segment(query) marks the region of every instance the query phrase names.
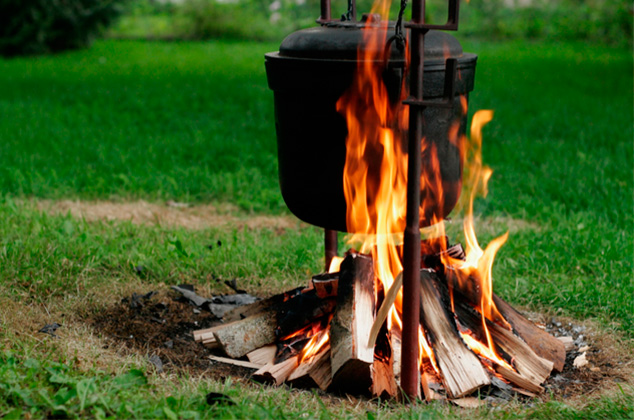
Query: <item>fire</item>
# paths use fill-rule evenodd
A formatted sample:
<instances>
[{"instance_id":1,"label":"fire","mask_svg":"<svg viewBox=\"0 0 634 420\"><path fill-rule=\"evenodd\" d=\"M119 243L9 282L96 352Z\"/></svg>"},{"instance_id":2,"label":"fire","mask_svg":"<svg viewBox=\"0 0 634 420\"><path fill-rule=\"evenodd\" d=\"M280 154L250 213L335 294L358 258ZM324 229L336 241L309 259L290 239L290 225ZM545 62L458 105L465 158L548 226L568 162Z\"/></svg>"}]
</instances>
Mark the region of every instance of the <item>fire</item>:
<instances>
[{"instance_id":1,"label":"fire","mask_svg":"<svg viewBox=\"0 0 634 420\"><path fill-rule=\"evenodd\" d=\"M300 355L299 362L300 364L311 359L311 358L319 353L329 341L329 330L324 329L312 337L305 346L302 351Z\"/></svg>"}]
</instances>

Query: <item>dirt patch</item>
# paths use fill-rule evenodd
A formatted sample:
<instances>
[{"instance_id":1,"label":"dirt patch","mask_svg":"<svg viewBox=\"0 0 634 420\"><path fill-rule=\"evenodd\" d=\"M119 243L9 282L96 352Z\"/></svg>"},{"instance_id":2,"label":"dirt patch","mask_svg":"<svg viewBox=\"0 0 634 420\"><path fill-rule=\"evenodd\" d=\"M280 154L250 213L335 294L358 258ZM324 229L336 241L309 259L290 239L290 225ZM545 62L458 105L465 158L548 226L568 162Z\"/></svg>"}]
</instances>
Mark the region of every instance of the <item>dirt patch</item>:
<instances>
[{"instance_id":1,"label":"dirt patch","mask_svg":"<svg viewBox=\"0 0 634 420\"><path fill-rule=\"evenodd\" d=\"M208 313L195 313L190 305L173 300L176 296L165 291L151 297L141 308L131 308L128 300L117 303L93 318L90 323L115 346L122 345L131 352L159 356L167 369L177 370L184 369L191 373L205 371L207 375L218 377L230 376L240 380L247 380L252 371L220 363L211 363L206 357L210 351L193 341L192 331L215 325L220 322ZM540 398L546 401L553 396L558 399L583 405L589 396L602 394L615 389L624 384L631 384L634 362L627 345L588 322L583 323L565 318L548 318L530 313L530 318L542 324L553 335L573 337L574 349L568 352L563 372L553 374L545 384L546 391ZM586 353L589 364L581 368L574 367L573 362L582 352Z\"/></svg>"},{"instance_id":2,"label":"dirt patch","mask_svg":"<svg viewBox=\"0 0 634 420\"><path fill-rule=\"evenodd\" d=\"M296 228L302 223L292 216L267 216L247 214L236 207L228 204L218 205L189 205L184 203L168 202L164 204L157 204L144 201L126 202L98 201L82 201L64 200L60 201L44 200L38 200L35 204L38 209L54 215L60 215L69 213L75 217L90 221L128 221L136 224L147 225L157 225L169 227L180 227L195 230L228 225L257 229L262 228L281 229Z\"/></svg>"}]
</instances>

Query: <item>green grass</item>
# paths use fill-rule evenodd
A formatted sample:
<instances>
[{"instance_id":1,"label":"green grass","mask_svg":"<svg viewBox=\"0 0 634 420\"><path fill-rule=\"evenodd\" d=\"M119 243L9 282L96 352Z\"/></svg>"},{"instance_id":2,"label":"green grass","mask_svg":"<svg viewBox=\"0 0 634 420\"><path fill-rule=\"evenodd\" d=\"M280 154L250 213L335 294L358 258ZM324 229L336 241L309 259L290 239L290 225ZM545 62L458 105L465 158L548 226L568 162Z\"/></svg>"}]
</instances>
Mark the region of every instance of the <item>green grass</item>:
<instances>
[{"instance_id":1,"label":"green grass","mask_svg":"<svg viewBox=\"0 0 634 420\"><path fill-rule=\"evenodd\" d=\"M43 213L24 198L66 198L230 203L239 206L241 215L287 213L278 189L272 99L264 74L263 54L277 45L238 42L172 43L100 41L90 50L53 56L0 61L0 292L20 305L69 307L74 300L85 298L94 289L140 282L148 287L191 281L225 293L214 281L236 277L242 286L260 293L296 286L321 269L322 241L318 228L304 227L284 230L219 227L195 231L157 226L139 226L126 222L91 222ZM496 109L495 119L484 129L484 159L494 170L487 199L477 201L476 211L487 220L527 221L531 227L515 231L501 251L494 270L495 290L513 303L581 318L593 318L630 340L634 337L633 231L634 227L632 57L629 51L574 44L480 43L463 40L465 50L479 53L476 87L470 99L470 109ZM464 417L463 412L434 404L407 409L371 404L366 408L322 406L314 395L207 380L154 378L143 363L132 368L140 383L130 387L119 385L127 371L107 373L98 367L87 368L66 355L60 340L40 340L11 327L10 314L0 308L0 317L0 397L0 415L66 416L164 417L181 416L295 418L305 411L309 418L374 417L392 416L407 418ZM573 407L559 401L476 412L479 417L516 418L631 418L632 390L626 387L622 393ZM208 408L203 403L204 390L223 390L240 402L235 408ZM498 222L480 238L487 244L497 227L502 234L506 227ZM81 410L80 389L90 395ZM145 268L140 277L134 269L140 265ZM222 247L206 248L221 239ZM57 371L69 380L57 381Z\"/></svg>"}]
</instances>

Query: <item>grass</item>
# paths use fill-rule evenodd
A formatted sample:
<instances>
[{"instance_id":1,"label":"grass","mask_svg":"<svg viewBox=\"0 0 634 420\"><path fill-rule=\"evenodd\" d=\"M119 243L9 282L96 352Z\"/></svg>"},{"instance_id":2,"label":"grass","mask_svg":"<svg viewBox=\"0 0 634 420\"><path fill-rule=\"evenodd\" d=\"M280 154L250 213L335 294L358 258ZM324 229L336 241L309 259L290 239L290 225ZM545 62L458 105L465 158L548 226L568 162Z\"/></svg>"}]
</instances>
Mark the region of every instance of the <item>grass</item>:
<instances>
[{"instance_id":1,"label":"grass","mask_svg":"<svg viewBox=\"0 0 634 420\"><path fill-rule=\"evenodd\" d=\"M103 365L82 362L83 347L68 351L63 342L36 335L37 326L67 315L68 327L81 324L80 307L98 309L117 300L127 283L147 288L187 281L223 293L215 279L238 278L241 286L261 294L297 285L321 269L322 241L319 229L298 224L296 229L217 227L198 230L115 221L90 222L67 215L50 215L36 208L38 199L135 200L229 203L238 207L240 218L258 214L287 215L278 189L272 99L264 75L263 54L278 45L235 42L179 43L100 41L90 50L51 56L0 61L0 189L0 293L3 297L0 313L0 416L141 417L375 418L386 417L419 418L464 417L464 411L435 404L410 408L372 403L325 403L311 394L207 378L155 375L143 359L123 363L119 354L110 355L117 361ZM486 225L479 229L482 244L509 228L512 236L500 252L494 271L496 291L515 304L555 314L594 319L629 342L634 338L633 237L634 227L632 57L629 51L576 44L482 43L463 40L464 49L480 54L475 89L470 99L470 109L496 109L495 119L484 130L484 159L494 170L487 199L478 201L475 208ZM530 407L512 404L499 410L483 409L471 415L484 418L626 418L632 416L632 388L574 405L556 399ZM227 392L238 404L231 407L206 407L203 394L209 391ZM104 354L97 341L93 350ZM223 246L205 247L220 240Z\"/></svg>"}]
</instances>

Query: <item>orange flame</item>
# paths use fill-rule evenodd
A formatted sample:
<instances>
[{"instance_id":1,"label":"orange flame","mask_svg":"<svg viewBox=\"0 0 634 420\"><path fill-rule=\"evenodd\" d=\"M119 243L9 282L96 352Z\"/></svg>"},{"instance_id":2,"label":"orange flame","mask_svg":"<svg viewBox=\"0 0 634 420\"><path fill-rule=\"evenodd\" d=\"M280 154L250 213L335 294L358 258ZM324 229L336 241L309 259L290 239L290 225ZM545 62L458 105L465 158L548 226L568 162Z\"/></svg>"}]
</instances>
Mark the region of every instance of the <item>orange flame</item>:
<instances>
[{"instance_id":1,"label":"orange flame","mask_svg":"<svg viewBox=\"0 0 634 420\"><path fill-rule=\"evenodd\" d=\"M324 329L313 336L305 346L300 354L299 363L300 364L310 359L320 352L323 347L329 342L329 329Z\"/></svg>"},{"instance_id":2,"label":"orange flame","mask_svg":"<svg viewBox=\"0 0 634 420\"><path fill-rule=\"evenodd\" d=\"M342 262L343 262L344 258L339 256L334 256L331 261L329 266L328 273L334 273L340 271L340 267Z\"/></svg>"}]
</instances>

